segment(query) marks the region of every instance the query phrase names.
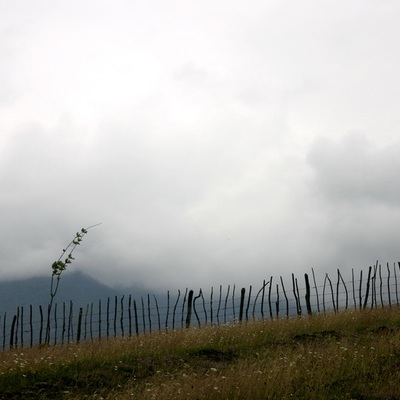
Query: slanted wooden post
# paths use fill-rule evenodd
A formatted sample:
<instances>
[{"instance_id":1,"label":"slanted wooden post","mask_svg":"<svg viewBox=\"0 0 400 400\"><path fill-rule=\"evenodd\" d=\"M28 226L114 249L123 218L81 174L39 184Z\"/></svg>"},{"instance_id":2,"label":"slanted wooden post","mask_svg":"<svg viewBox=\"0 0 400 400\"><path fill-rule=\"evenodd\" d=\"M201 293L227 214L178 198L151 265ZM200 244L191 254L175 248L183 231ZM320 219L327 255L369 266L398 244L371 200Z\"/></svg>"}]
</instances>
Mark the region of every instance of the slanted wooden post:
<instances>
[{"instance_id":1,"label":"slanted wooden post","mask_svg":"<svg viewBox=\"0 0 400 400\"><path fill-rule=\"evenodd\" d=\"M155 301L157 315L158 327L159 333L161 330L161 321L159 309L158 303L157 299L155 295L153 295L153 297Z\"/></svg>"},{"instance_id":2,"label":"slanted wooden post","mask_svg":"<svg viewBox=\"0 0 400 400\"><path fill-rule=\"evenodd\" d=\"M317 305L317 309L318 313L320 313L319 296L316 280L315 275L314 269L312 268L311 267L313 278L314 286L316 293Z\"/></svg>"},{"instance_id":3,"label":"slanted wooden post","mask_svg":"<svg viewBox=\"0 0 400 400\"><path fill-rule=\"evenodd\" d=\"M370 287L370 283L372 268L372 266L370 266L369 269L367 281L367 285L365 298L364 301L363 308L364 310L367 306L368 299Z\"/></svg>"}]
</instances>

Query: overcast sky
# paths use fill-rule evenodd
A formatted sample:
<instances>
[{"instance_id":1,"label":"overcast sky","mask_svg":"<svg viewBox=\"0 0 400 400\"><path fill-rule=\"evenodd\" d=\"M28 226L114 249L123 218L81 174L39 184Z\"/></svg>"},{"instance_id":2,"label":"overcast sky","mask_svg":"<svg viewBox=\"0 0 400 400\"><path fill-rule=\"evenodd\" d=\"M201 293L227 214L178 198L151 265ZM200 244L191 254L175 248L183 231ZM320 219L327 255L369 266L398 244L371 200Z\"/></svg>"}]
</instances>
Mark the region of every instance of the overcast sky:
<instances>
[{"instance_id":1,"label":"overcast sky","mask_svg":"<svg viewBox=\"0 0 400 400\"><path fill-rule=\"evenodd\" d=\"M375 263L376 259L384 263L400 260L399 238L400 226L400 3L396 0L270 0L266 1L100 0L5 0L0 2L0 280L51 274L51 265L79 229L102 221L102 225L89 231L68 271L80 270L107 284L122 286L136 283L152 289L168 289L226 284L248 285L273 276L309 273L311 266L321 276L340 267L344 275Z\"/></svg>"}]
</instances>

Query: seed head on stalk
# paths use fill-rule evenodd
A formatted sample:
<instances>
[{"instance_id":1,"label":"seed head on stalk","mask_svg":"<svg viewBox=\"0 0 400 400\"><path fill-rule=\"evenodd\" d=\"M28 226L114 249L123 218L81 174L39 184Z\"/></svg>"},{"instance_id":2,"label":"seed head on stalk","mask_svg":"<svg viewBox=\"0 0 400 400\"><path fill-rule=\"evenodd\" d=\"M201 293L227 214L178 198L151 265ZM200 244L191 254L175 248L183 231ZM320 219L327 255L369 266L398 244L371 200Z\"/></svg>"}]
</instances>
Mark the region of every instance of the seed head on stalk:
<instances>
[{"instance_id":1,"label":"seed head on stalk","mask_svg":"<svg viewBox=\"0 0 400 400\"><path fill-rule=\"evenodd\" d=\"M99 224L92 225L86 228L82 228L79 232L76 233L73 239L63 251L61 255L57 261L53 262L52 267L52 271L50 293L50 302L48 306L47 324L45 342L48 345L50 341L50 315L54 299L57 293L59 286L60 279L62 272L66 270L68 264L71 264L74 259L75 259L72 254L78 245L82 242L83 238L88 232L89 229L99 225L102 223L97 223Z\"/></svg>"},{"instance_id":2,"label":"seed head on stalk","mask_svg":"<svg viewBox=\"0 0 400 400\"><path fill-rule=\"evenodd\" d=\"M72 255L78 245L80 245L82 241L84 236L88 233L88 230L101 224L102 223L97 223L99 224L92 225L86 228L82 228L80 231L76 233L73 239L63 251L59 259L52 263L52 269L51 286L50 290L51 302L56 294L58 290L61 273L66 270L68 264L70 264L76 259Z\"/></svg>"}]
</instances>

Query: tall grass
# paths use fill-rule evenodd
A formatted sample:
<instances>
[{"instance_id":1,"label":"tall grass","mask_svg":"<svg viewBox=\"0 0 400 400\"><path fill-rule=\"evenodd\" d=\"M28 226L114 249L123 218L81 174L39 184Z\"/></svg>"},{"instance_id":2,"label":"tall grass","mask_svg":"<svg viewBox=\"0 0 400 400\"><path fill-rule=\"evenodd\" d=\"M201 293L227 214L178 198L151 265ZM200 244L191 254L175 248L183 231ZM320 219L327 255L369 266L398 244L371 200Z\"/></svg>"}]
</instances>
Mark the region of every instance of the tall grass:
<instances>
[{"instance_id":1,"label":"tall grass","mask_svg":"<svg viewBox=\"0 0 400 400\"><path fill-rule=\"evenodd\" d=\"M73 399L91 398L104 399L283 399L400 399L400 308L388 308L380 309L259 322L246 324L183 330L166 333L157 333L115 340L7 351L0 354L0 398Z\"/></svg>"}]
</instances>

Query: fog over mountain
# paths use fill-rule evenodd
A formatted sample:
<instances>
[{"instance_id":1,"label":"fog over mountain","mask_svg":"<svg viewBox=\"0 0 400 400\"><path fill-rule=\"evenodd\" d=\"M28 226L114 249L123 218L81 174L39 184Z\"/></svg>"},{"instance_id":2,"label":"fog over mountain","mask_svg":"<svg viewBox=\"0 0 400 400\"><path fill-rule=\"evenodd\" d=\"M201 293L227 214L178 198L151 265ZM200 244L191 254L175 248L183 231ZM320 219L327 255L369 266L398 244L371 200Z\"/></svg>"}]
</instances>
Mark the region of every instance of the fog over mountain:
<instances>
[{"instance_id":1,"label":"fog over mountain","mask_svg":"<svg viewBox=\"0 0 400 400\"><path fill-rule=\"evenodd\" d=\"M314 268L319 277L340 267L346 280L350 279L351 269L367 268L378 260L383 263L399 261L398 233L400 224L400 163L399 159L400 49L398 45L400 5L397 1L292 0L184 2L180 0L118 1L91 0L62 2L15 0L0 3L0 282L50 276L52 264L80 228L103 222L86 235L65 275L65 283L78 272L118 291L138 286L152 292L233 284L238 286L257 285L272 275L288 278L292 272L300 275Z\"/></svg>"}]
</instances>

